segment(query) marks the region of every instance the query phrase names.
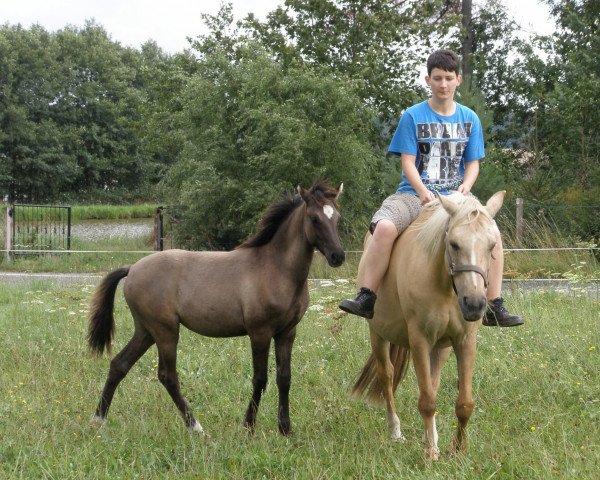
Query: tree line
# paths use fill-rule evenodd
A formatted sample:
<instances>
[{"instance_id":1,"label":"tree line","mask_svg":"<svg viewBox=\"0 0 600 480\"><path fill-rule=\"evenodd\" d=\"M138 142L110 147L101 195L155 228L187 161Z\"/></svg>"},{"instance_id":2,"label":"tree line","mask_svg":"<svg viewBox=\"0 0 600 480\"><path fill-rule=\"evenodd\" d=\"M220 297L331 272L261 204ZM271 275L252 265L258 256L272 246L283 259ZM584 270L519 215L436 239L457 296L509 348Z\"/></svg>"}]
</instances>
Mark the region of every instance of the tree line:
<instances>
[{"instance_id":1,"label":"tree line","mask_svg":"<svg viewBox=\"0 0 600 480\"><path fill-rule=\"evenodd\" d=\"M249 235L266 205L298 184L309 185L316 177L345 183L343 230L348 239L360 239L375 207L399 182L400 167L384 155L402 110L428 95L418 78L429 51L443 46L462 53L465 78L457 99L477 111L486 131L486 157L475 192L483 198L504 187L510 198L522 196L540 205L577 206L553 211L553 220L569 235L588 240L600 237L600 104L600 67L599 2L591 0L546 0L557 27L552 36L525 36L500 0L433 0L426 2L411 0L287 0L262 21L251 15L235 23L231 4L224 4L216 15L203 15L209 33L192 38L187 50L169 56L153 40L136 49L120 46L101 25L89 20L83 28L68 26L55 32L6 24L0 27L0 189L5 200L37 202L127 202L152 199L175 207L180 244L196 248L230 248Z\"/></svg>"}]
</instances>

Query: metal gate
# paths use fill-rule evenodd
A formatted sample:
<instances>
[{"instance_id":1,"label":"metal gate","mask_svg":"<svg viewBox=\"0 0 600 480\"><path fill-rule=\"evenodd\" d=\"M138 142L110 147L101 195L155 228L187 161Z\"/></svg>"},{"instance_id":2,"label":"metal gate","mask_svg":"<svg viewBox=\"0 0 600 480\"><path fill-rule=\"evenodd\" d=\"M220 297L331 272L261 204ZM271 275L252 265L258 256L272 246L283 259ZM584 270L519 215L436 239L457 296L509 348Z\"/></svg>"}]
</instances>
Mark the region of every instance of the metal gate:
<instances>
[{"instance_id":1,"label":"metal gate","mask_svg":"<svg viewBox=\"0 0 600 480\"><path fill-rule=\"evenodd\" d=\"M71 246L71 206L66 206L14 204L9 210L10 230L7 229L7 239L10 231L11 238L10 244L6 250L12 254L31 253L42 254L48 252L70 250Z\"/></svg>"}]
</instances>

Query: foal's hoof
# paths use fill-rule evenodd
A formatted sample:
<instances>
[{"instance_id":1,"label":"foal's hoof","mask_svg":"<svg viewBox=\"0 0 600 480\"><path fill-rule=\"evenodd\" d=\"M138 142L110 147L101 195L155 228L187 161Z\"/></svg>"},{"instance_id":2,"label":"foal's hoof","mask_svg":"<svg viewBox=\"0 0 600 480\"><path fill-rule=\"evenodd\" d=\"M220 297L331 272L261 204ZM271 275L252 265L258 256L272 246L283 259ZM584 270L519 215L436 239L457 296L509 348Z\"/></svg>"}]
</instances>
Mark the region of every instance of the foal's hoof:
<instances>
[{"instance_id":1,"label":"foal's hoof","mask_svg":"<svg viewBox=\"0 0 600 480\"><path fill-rule=\"evenodd\" d=\"M247 432L250 436L254 435L255 431L255 429L254 424L251 424L247 422L244 422L243 425Z\"/></svg>"},{"instance_id":2,"label":"foal's hoof","mask_svg":"<svg viewBox=\"0 0 600 480\"><path fill-rule=\"evenodd\" d=\"M206 432L198 421L195 421L194 425L189 426L188 429L190 433L199 435L207 439L212 439L211 435Z\"/></svg>"},{"instance_id":3,"label":"foal's hoof","mask_svg":"<svg viewBox=\"0 0 600 480\"><path fill-rule=\"evenodd\" d=\"M279 431L282 435L286 436L290 436L292 433L291 426L289 425L284 426L280 425L279 427Z\"/></svg>"},{"instance_id":4,"label":"foal's hoof","mask_svg":"<svg viewBox=\"0 0 600 480\"><path fill-rule=\"evenodd\" d=\"M397 432L395 432L390 435L391 440L394 442L402 443L406 441L406 437L399 431Z\"/></svg>"},{"instance_id":5,"label":"foal's hoof","mask_svg":"<svg viewBox=\"0 0 600 480\"><path fill-rule=\"evenodd\" d=\"M91 419L90 420L90 425L94 428L100 428L105 424L106 420L107 419L98 415L93 415Z\"/></svg>"}]
</instances>

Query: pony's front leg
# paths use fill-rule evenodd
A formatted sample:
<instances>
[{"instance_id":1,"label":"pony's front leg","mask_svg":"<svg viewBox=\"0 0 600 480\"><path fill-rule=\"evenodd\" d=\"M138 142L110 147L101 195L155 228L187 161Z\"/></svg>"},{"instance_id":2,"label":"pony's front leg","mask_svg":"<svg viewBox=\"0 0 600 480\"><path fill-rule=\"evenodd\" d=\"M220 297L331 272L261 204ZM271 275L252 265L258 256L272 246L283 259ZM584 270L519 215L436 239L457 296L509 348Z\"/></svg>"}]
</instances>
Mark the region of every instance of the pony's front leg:
<instances>
[{"instance_id":1,"label":"pony's front leg","mask_svg":"<svg viewBox=\"0 0 600 480\"><path fill-rule=\"evenodd\" d=\"M458 377L458 395L455 407L455 411L458 421L458 425L455 438L453 440L450 449L450 453L466 452L467 446L466 427L473 410L474 406L472 395L472 380L473 370L476 354L476 335L473 333L465 338L460 344L454 345L455 354L457 359Z\"/></svg>"},{"instance_id":2,"label":"pony's front leg","mask_svg":"<svg viewBox=\"0 0 600 480\"><path fill-rule=\"evenodd\" d=\"M388 431L391 439L394 441L404 441L405 439L401 431L400 421L396 412L393 387L394 367L390 359L390 343L371 330L371 339L372 351L375 357L376 363L377 376L381 385L381 390L385 400L386 406Z\"/></svg>"},{"instance_id":3,"label":"pony's front leg","mask_svg":"<svg viewBox=\"0 0 600 480\"><path fill-rule=\"evenodd\" d=\"M419 394L418 408L424 422L425 427L424 438L425 460L437 460L439 456L438 440L435 422L436 400L436 393L433 386L431 371L430 349L431 348L425 339L414 341L411 338L411 351L419 388L420 396Z\"/></svg>"},{"instance_id":4,"label":"pony's front leg","mask_svg":"<svg viewBox=\"0 0 600 480\"><path fill-rule=\"evenodd\" d=\"M252 382L253 388L253 393L246 412L244 424L248 429L250 433L254 433L254 429L256 421L256 417L262 394L266 387L268 375L268 358L271 340L271 335L255 335L250 338L251 342L253 366L253 378Z\"/></svg>"},{"instance_id":5,"label":"pony's front leg","mask_svg":"<svg viewBox=\"0 0 600 480\"><path fill-rule=\"evenodd\" d=\"M291 355L296 332L294 328L275 337L275 347L277 370L277 384L279 392L278 422L279 430L282 434L287 435L291 434L291 424L289 416L289 392L291 384Z\"/></svg>"}]
</instances>

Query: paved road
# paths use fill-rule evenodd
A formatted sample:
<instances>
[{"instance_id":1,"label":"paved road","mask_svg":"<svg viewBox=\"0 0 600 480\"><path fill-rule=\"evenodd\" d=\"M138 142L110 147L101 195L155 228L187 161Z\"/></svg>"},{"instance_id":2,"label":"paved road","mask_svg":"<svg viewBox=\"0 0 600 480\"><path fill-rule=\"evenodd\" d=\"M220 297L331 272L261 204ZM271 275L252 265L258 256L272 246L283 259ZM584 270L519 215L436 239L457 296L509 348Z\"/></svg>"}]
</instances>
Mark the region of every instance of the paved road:
<instances>
[{"instance_id":1,"label":"paved road","mask_svg":"<svg viewBox=\"0 0 600 480\"><path fill-rule=\"evenodd\" d=\"M102 277L102 275L96 274L84 274L62 273L30 273L8 272L0 272L0 282L19 284L25 284L37 281L53 281L62 285L67 285L77 283L91 284L94 285L98 283Z\"/></svg>"}]
</instances>

